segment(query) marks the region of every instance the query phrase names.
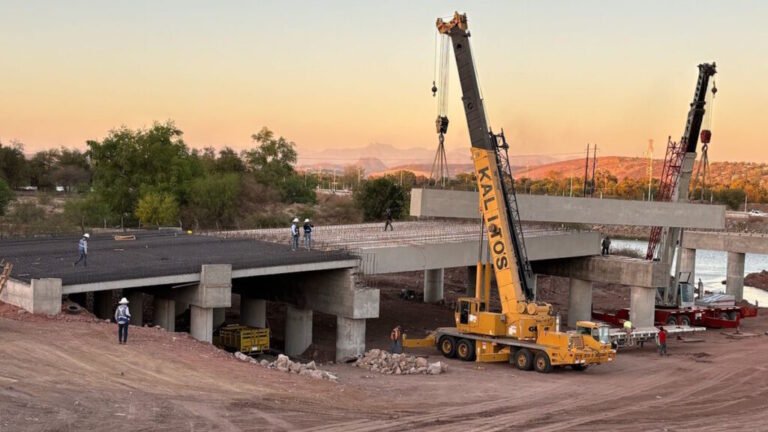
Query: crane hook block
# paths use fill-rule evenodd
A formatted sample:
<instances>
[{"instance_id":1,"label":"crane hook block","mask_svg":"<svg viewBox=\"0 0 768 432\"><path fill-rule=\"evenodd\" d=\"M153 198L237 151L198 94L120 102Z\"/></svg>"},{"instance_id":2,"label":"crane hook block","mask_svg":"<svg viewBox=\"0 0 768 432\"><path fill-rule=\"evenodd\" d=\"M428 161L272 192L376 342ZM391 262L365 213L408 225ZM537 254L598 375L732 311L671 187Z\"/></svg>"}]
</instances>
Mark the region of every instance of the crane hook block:
<instances>
[{"instance_id":1,"label":"crane hook block","mask_svg":"<svg viewBox=\"0 0 768 432\"><path fill-rule=\"evenodd\" d=\"M432 93L433 93L433 97L435 97L438 89L435 83L435 81L433 81L433 85L431 89Z\"/></svg>"},{"instance_id":2,"label":"crane hook block","mask_svg":"<svg viewBox=\"0 0 768 432\"><path fill-rule=\"evenodd\" d=\"M712 135L710 130L705 129L701 131L700 136L701 142L704 144L709 144L711 140Z\"/></svg>"},{"instance_id":3,"label":"crane hook block","mask_svg":"<svg viewBox=\"0 0 768 432\"><path fill-rule=\"evenodd\" d=\"M447 116L438 116L435 123L436 123L436 129L438 134L443 134L447 133L448 126L449 122Z\"/></svg>"}]
</instances>

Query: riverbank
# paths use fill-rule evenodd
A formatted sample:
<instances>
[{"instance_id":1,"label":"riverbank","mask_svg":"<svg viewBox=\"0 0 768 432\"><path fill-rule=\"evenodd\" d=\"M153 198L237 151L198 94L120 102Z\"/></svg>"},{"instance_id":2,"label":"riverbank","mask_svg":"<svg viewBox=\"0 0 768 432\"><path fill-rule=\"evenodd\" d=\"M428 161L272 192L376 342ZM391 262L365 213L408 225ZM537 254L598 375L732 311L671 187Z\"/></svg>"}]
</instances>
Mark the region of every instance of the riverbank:
<instances>
[{"instance_id":1,"label":"riverbank","mask_svg":"<svg viewBox=\"0 0 768 432\"><path fill-rule=\"evenodd\" d=\"M764 291L768 291L768 271L764 270L758 273L751 273L745 276L744 283L745 285L760 289Z\"/></svg>"}]
</instances>

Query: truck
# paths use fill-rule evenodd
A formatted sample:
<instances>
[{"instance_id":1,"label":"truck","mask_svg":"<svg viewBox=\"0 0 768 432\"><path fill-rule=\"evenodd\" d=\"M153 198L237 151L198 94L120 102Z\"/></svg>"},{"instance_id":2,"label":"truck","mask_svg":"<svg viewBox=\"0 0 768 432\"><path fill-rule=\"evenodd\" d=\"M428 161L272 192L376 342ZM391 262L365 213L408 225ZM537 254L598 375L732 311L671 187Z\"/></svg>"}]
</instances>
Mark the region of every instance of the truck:
<instances>
[{"instance_id":1,"label":"truck","mask_svg":"<svg viewBox=\"0 0 768 432\"><path fill-rule=\"evenodd\" d=\"M485 268L485 283L477 286L475 297L458 298L454 312L455 327L439 328L426 339L404 339L403 347L411 347L435 345L444 356L468 361L487 362L509 362L521 370L534 370L546 374L556 367L569 367L580 372L591 366L614 361L616 353L608 339L608 326L598 326L598 338L575 331L566 332L561 330L551 304L535 300L532 285L533 275L526 254L523 234L508 157L508 146L503 131L496 135L488 125L470 45L467 16L456 12L450 22L439 18L436 24L438 32L450 39L458 71L465 114L468 126L474 170L478 192L483 234L488 240L488 259L486 264L478 263L478 269ZM500 306L500 310L491 310L490 293L491 270L495 276Z\"/></svg>"},{"instance_id":2,"label":"truck","mask_svg":"<svg viewBox=\"0 0 768 432\"><path fill-rule=\"evenodd\" d=\"M610 340L612 347L616 349L638 347L642 348L646 342L655 342L660 329L655 327L643 327L630 329L616 328L610 328L608 331L608 340ZM577 331L583 334L592 336L594 339L599 340L604 337L603 323L584 321L579 321L577 324ZM680 336L684 334L706 331L705 327L696 327L672 325L663 327L670 335Z\"/></svg>"}]
</instances>

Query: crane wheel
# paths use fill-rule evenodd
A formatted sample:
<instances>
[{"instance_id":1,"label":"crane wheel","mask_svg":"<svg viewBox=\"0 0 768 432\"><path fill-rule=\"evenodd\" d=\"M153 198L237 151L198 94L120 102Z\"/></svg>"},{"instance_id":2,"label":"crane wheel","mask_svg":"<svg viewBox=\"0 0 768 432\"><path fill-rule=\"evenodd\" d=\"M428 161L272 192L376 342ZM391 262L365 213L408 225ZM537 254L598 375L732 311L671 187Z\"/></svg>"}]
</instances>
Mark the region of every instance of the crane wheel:
<instances>
[{"instance_id":1,"label":"crane wheel","mask_svg":"<svg viewBox=\"0 0 768 432\"><path fill-rule=\"evenodd\" d=\"M681 326L690 326L691 324L691 320L687 315L683 315L679 317L679 322Z\"/></svg>"},{"instance_id":2,"label":"crane wheel","mask_svg":"<svg viewBox=\"0 0 768 432\"><path fill-rule=\"evenodd\" d=\"M521 370L531 370L533 367L533 356L529 349L522 348L515 353L514 360L516 367Z\"/></svg>"},{"instance_id":3,"label":"crane wheel","mask_svg":"<svg viewBox=\"0 0 768 432\"><path fill-rule=\"evenodd\" d=\"M677 325L677 320L675 316L671 315L666 319L666 325L673 326Z\"/></svg>"},{"instance_id":4,"label":"crane wheel","mask_svg":"<svg viewBox=\"0 0 768 432\"><path fill-rule=\"evenodd\" d=\"M534 361L534 367L537 372L542 373L549 373L552 369L551 363L549 357L546 352L542 351L538 351L535 356Z\"/></svg>"},{"instance_id":5,"label":"crane wheel","mask_svg":"<svg viewBox=\"0 0 768 432\"><path fill-rule=\"evenodd\" d=\"M447 358L452 358L456 356L456 344L455 339L451 336L445 336L441 337L438 342L438 347L441 353Z\"/></svg>"},{"instance_id":6,"label":"crane wheel","mask_svg":"<svg viewBox=\"0 0 768 432\"><path fill-rule=\"evenodd\" d=\"M466 361L470 361L474 360L475 356L475 345L473 341L465 339L460 339L456 345L456 356L461 360Z\"/></svg>"},{"instance_id":7,"label":"crane wheel","mask_svg":"<svg viewBox=\"0 0 768 432\"><path fill-rule=\"evenodd\" d=\"M571 365L572 370L577 371L585 371L588 367L588 365L584 364L575 364Z\"/></svg>"}]
</instances>

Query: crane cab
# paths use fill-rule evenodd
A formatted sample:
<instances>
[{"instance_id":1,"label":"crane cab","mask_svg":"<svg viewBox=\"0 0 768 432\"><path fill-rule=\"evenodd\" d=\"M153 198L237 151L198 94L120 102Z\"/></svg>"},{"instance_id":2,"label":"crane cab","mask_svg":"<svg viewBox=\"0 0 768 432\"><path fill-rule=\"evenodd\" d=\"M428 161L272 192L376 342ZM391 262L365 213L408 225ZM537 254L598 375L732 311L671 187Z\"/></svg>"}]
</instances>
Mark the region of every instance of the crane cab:
<instances>
[{"instance_id":1,"label":"crane cab","mask_svg":"<svg viewBox=\"0 0 768 432\"><path fill-rule=\"evenodd\" d=\"M455 313L456 326L459 331L465 333L473 333L492 336L502 336L506 335L506 318L504 314L491 312L487 311L487 306L485 302L479 299L472 297L463 297L458 299L456 306Z\"/></svg>"}]
</instances>

